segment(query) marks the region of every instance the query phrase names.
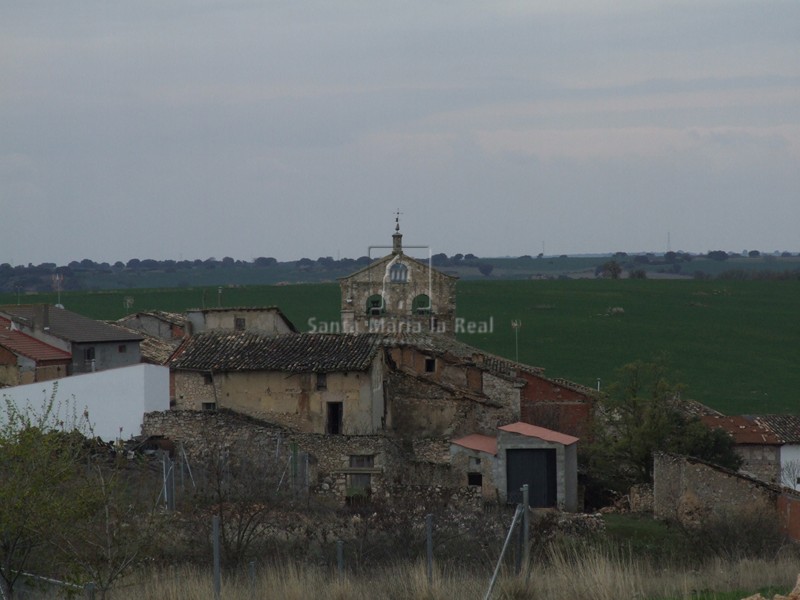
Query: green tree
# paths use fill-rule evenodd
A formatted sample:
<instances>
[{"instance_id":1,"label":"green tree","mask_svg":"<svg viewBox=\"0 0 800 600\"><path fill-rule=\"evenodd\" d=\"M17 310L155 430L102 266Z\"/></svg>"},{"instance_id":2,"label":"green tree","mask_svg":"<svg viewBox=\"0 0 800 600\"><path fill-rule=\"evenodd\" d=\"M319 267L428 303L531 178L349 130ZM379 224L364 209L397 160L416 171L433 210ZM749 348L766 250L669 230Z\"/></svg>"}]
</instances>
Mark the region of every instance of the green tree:
<instances>
[{"instance_id":1,"label":"green tree","mask_svg":"<svg viewBox=\"0 0 800 600\"><path fill-rule=\"evenodd\" d=\"M603 264L601 268L601 272L604 277L608 277L612 279L619 279L622 272L622 268L617 262L612 260L607 262Z\"/></svg>"},{"instance_id":2,"label":"green tree","mask_svg":"<svg viewBox=\"0 0 800 600\"><path fill-rule=\"evenodd\" d=\"M725 432L708 428L695 417L688 416L683 408L684 404L680 398L683 386L677 384L664 359L657 359L651 362L637 361L625 365L617 371L617 380L609 386L607 395L597 402L592 430L592 441L586 446L585 461L593 481L616 491L625 493L632 484L652 482L653 451L665 451L688 455L736 470L742 462L733 449L733 440Z\"/></svg>"},{"instance_id":3,"label":"green tree","mask_svg":"<svg viewBox=\"0 0 800 600\"><path fill-rule=\"evenodd\" d=\"M5 413L0 416L0 594L3 599L13 598L14 587L23 571L31 564L34 554L81 516L82 504L74 501L73 488L85 439L81 431L88 431L86 414L79 416L74 413L65 418L64 413L67 407L55 404L55 387L53 393L45 402L40 410L18 407L8 397L4 397Z\"/></svg>"}]
</instances>

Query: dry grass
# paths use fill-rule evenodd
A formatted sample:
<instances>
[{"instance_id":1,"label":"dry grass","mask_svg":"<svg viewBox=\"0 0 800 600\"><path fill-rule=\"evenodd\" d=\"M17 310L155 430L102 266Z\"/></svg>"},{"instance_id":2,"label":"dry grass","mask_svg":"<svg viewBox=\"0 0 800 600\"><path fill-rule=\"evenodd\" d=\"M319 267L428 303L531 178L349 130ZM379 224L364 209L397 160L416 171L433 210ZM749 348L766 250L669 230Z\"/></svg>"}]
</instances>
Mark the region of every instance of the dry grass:
<instances>
[{"instance_id":1,"label":"dry grass","mask_svg":"<svg viewBox=\"0 0 800 600\"><path fill-rule=\"evenodd\" d=\"M528 581L507 575L497 583L492 597L496 599L599 600L642 599L688 599L702 591L726 592L741 591L743 596L766 586L791 589L800 566L794 557L774 560L711 561L695 570L660 569L643 561L605 552L579 554L562 552L551 556L548 566L534 566ZM282 566L262 567L254 583L245 575L224 578L221 597L225 600L249 600L253 598L279 598L287 600L382 600L431 600L483 598L489 582L489 568L479 574L456 568L435 570L433 584L429 586L424 564L400 565L376 570L367 575L349 575L341 579L331 570L287 564ZM114 600L153 598L164 600L213 599L211 572L190 568L180 568L172 571L151 572L137 581L121 587L112 596Z\"/></svg>"}]
</instances>

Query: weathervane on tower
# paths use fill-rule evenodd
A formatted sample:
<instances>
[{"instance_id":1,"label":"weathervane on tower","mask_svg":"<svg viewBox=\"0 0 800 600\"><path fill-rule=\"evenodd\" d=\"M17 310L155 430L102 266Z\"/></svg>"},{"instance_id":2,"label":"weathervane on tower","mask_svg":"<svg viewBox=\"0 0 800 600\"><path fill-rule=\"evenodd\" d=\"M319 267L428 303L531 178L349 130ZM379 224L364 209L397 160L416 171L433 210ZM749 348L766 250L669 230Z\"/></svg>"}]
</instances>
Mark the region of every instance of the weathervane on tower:
<instances>
[{"instance_id":1,"label":"weathervane on tower","mask_svg":"<svg viewBox=\"0 0 800 600\"><path fill-rule=\"evenodd\" d=\"M402 234L400 233L399 222L399 216L402 214L398 208L395 214L395 222L396 220L395 232L392 237L393 237L393 253L398 254L402 253Z\"/></svg>"}]
</instances>

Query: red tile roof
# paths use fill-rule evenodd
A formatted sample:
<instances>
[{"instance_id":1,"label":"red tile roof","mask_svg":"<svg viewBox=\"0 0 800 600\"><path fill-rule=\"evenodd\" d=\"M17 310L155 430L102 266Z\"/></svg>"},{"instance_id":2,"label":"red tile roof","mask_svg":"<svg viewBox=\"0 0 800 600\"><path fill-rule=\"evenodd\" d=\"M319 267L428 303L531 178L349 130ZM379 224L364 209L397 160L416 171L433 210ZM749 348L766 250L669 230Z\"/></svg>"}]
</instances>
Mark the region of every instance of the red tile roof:
<instances>
[{"instance_id":1,"label":"red tile roof","mask_svg":"<svg viewBox=\"0 0 800 600\"><path fill-rule=\"evenodd\" d=\"M11 321L0 316L0 346L7 348L11 352L24 356L39 363L52 362L68 363L71 359L71 353L65 351L47 344L11 327Z\"/></svg>"},{"instance_id":2,"label":"red tile roof","mask_svg":"<svg viewBox=\"0 0 800 600\"><path fill-rule=\"evenodd\" d=\"M781 438L765 426L745 416L714 416L708 415L699 417L702 422L709 427L724 430L732 436L736 444L749 445L778 445L782 444Z\"/></svg>"},{"instance_id":3,"label":"red tile roof","mask_svg":"<svg viewBox=\"0 0 800 600\"><path fill-rule=\"evenodd\" d=\"M579 441L580 439L569 435L526 423L522 422L516 422L511 424L499 427L497 428L503 431L514 433L531 437L535 437L546 441L558 443L565 445L570 445Z\"/></svg>"},{"instance_id":4,"label":"red tile roof","mask_svg":"<svg viewBox=\"0 0 800 600\"><path fill-rule=\"evenodd\" d=\"M497 441L495 437L488 436L480 434L472 434L452 441L453 444L461 446L468 449L488 453L493 455L497 455Z\"/></svg>"}]
</instances>

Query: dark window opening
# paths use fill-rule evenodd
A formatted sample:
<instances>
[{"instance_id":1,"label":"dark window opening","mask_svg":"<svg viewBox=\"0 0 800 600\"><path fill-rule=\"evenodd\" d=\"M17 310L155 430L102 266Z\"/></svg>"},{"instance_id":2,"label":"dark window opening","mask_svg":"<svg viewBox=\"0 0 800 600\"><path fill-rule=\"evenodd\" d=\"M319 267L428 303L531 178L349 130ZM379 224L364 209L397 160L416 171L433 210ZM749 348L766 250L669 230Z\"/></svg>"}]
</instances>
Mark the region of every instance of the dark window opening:
<instances>
[{"instance_id":1,"label":"dark window opening","mask_svg":"<svg viewBox=\"0 0 800 600\"><path fill-rule=\"evenodd\" d=\"M216 403L214 402L202 402L201 406L203 411L215 411L216 409Z\"/></svg>"},{"instance_id":2,"label":"dark window opening","mask_svg":"<svg viewBox=\"0 0 800 600\"><path fill-rule=\"evenodd\" d=\"M123 344L118 346L118 353L126 353L127 351L127 345Z\"/></svg>"},{"instance_id":3,"label":"dark window opening","mask_svg":"<svg viewBox=\"0 0 800 600\"><path fill-rule=\"evenodd\" d=\"M84 357L86 361L96 360L95 359L95 348L93 347L89 347L84 350Z\"/></svg>"},{"instance_id":4,"label":"dark window opening","mask_svg":"<svg viewBox=\"0 0 800 600\"><path fill-rule=\"evenodd\" d=\"M213 378L212 374L208 373L204 373L203 375L203 379L204 385L209 385L213 384Z\"/></svg>"},{"instance_id":5,"label":"dark window opening","mask_svg":"<svg viewBox=\"0 0 800 600\"><path fill-rule=\"evenodd\" d=\"M467 474L468 480L468 486L475 486L482 487L482 474L477 472L470 472Z\"/></svg>"},{"instance_id":6,"label":"dark window opening","mask_svg":"<svg viewBox=\"0 0 800 600\"><path fill-rule=\"evenodd\" d=\"M421 294L413 298L412 304L412 313L416 315L426 315L431 313L431 304L430 297L425 294Z\"/></svg>"},{"instance_id":7,"label":"dark window opening","mask_svg":"<svg viewBox=\"0 0 800 600\"><path fill-rule=\"evenodd\" d=\"M346 495L348 503L352 504L368 501L371 494L371 473L349 473L347 476L347 482ZM351 455L349 458L349 466L354 469L365 469L374 467L374 455Z\"/></svg>"},{"instance_id":8,"label":"dark window opening","mask_svg":"<svg viewBox=\"0 0 800 600\"><path fill-rule=\"evenodd\" d=\"M431 373L435 372L436 368L436 362L435 358L430 357L426 357L425 360L425 372L430 373Z\"/></svg>"},{"instance_id":9,"label":"dark window opening","mask_svg":"<svg viewBox=\"0 0 800 600\"><path fill-rule=\"evenodd\" d=\"M379 316L385 312L385 307L383 298L380 294L376 294L369 297L367 301L367 314L374 316Z\"/></svg>"},{"instance_id":10,"label":"dark window opening","mask_svg":"<svg viewBox=\"0 0 800 600\"><path fill-rule=\"evenodd\" d=\"M327 374L323 372L324 373L316 373L316 390L323 390L327 389Z\"/></svg>"},{"instance_id":11,"label":"dark window opening","mask_svg":"<svg viewBox=\"0 0 800 600\"><path fill-rule=\"evenodd\" d=\"M246 328L246 321L244 317L235 317L234 322L234 329L237 331L244 331Z\"/></svg>"},{"instance_id":12,"label":"dark window opening","mask_svg":"<svg viewBox=\"0 0 800 600\"><path fill-rule=\"evenodd\" d=\"M343 402L329 402L327 405L327 412L326 433L333 435L338 435L342 433Z\"/></svg>"}]
</instances>

